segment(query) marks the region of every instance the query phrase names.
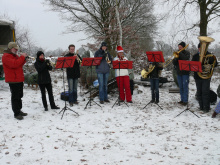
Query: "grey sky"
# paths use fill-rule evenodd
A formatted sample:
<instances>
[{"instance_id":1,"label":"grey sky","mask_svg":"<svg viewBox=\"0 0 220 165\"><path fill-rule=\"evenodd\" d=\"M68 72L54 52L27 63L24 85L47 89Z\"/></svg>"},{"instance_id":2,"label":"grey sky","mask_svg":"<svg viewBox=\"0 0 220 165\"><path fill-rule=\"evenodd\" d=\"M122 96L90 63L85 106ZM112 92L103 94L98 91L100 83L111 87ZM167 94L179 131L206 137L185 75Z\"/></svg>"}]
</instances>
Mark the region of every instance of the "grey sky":
<instances>
[{"instance_id":1,"label":"grey sky","mask_svg":"<svg viewBox=\"0 0 220 165\"><path fill-rule=\"evenodd\" d=\"M48 11L48 7L42 4L43 0L0 0L0 14L6 13L13 19L18 19L20 24L24 27L28 27L30 30L34 40L37 46L41 47L47 50L54 50L60 48L66 50L69 44L75 44L77 49L83 44L92 41L80 40L86 39L86 35L82 33L62 34L65 30L65 28L69 24L61 22L58 13ZM169 17L161 23L158 31L160 35L155 36L155 40L161 40L175 47L182 37L180 33L175 35L180 28L176 22L180 21L174 19L175 15L171 15L171 17ZM211 35L216 41L211 45L220 44L220 32L218 26L220 26L214 22L210 22L209 26L213 27L216 32ZM199 41L197 40L198 34L198 30L190 32L188 39L185 40L186 43L192 42L197 45ZM195 12L195 8L189 8L189 14L187 20L187 24L193 23L193 21L198 13ZM163 4L155 7L157 13L164 13L168 11L169 6Z\"/></svg>"},{"instance_id":2,"label":"grey sky","mask_svg":"<svg viewBox=\"0 0 220 165\"><path fill-rule=\"evenodd\" d=\"M0 0L0 14L8 14L9 17L13 19L18 20L20 25L29 29L37 46L41 47L47 50L54 50L58 48L67 49L69 44L75 44L77 49L83 44L87 44L87 41L81 41L81 39L86 39L86 36L82 33L62 34L65 30L67 25L60 21L58 14L54 12L48 11L48 7L42 4L43 0Z\"/></svg>"}]
</instances>

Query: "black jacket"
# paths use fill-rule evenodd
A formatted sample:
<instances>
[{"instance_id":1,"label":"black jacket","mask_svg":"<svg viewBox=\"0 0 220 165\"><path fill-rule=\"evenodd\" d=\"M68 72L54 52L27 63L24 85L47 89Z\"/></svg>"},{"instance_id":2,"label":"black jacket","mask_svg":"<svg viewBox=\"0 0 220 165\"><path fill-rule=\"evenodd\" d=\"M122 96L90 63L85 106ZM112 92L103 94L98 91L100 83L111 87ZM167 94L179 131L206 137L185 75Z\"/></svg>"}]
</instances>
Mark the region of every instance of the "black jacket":
<instances>
[{"instance_id":1,"label":"black jacket","mask_svg":"<svg viewBox=\"0 0 220 165\"><path fill-rule=\"evenodd\" d=\"M71 68L66 68L67 79L71 78L75 79L76 78L80 78L80 63L76 60L75 59L74 66ZM69 53L64 56L66 57L70 57L75 55L73 54ZM82 58L77 54L81 61L82 61Z\"/></svg>"},{"instance_id":2,"label":"black jacket","mask_svg":"<svg viewBox=\"0 0 220 165\"><path fill-rule=\"evenodd\" d=\"M155 67L153 71L149 74L149 76L151 79L155 78L159 78L159 71L163 69L163 67L161 67L160 68L159 63L155 62L157 63L154 62L153 64Z\"/></svg>"},{"instance_id":3,"label":"black jacket","mask_svg":"<svg viewBox=\"0 0 220 165\"><path fill-rule=\"evenodd\" d=\"M192 61L199 61L200 59L199 53L200 54L199 52L194 55L193 56ZM194 72L194 79L202 79L202 78L198 76L197 72ZM213 57L209 57L209 64L213 64L214 60L214 58ZM211 53L207 51L206 54L211 54ZM216 67L217 65L217 60L215 65ZM203 64L202 65L203 67Z\"/></svg>"},{"instance_id":4,"label":"black jacket","mask_svg":"<svg viewBox=\"0 0 220 165\"><path fill-rule=\"evenodd\" d=\"M180 75L189 75L189 71L181 70L179 68L179 60L189 60L190 58L190 52L186 50L183 50L183 51L179 53L179 58L175 58L173 61L173 66L174 64L176 71L177 69L177 74Z\"/></svg>"},{"instance_id":5,"label":"black jacket","mask_svg":"<svg viewBox=\"0 0 220 165\"><path fill-rule=\"evenodd\" d=\"M38 73L38 84L47 84L51 83L51 78L49 72L49 70L52 70L52 67L53 66L49 65L49 61L45 60L47 61L42 61L38 58L37 58L35 63L34 65Z\"/></svg>"}]
</instances>

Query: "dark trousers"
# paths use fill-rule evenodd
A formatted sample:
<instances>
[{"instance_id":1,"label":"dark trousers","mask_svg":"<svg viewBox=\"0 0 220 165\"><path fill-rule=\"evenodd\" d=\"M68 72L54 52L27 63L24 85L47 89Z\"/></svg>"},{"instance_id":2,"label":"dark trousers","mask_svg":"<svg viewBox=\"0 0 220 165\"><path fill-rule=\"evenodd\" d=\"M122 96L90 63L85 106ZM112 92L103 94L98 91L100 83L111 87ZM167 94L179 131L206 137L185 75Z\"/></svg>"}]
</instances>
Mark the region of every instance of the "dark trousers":
<instances>
[{"instance_id":1,"label":"dark trousers","mask_svg":"<svg viewBox=\"0 0 220 165\"><path fill-rule=\"evenodd\" d=\"M23 82L19 82L21 83L9 83L11 94L11 101L12 109L14 113L14 116L18 116L22 108L22 104L23 90Z\"/></svg>"},{"instance_id":2,"label":"dark trousers","mask_svg":"<svg viewBox=\"0 0 220 165\"><path fill-rule=\"evenodd\" d=\"M47 108L46 92L45 88L46 89L47 89L48 94L51 108L55 106L54 97L53 98L52 84L50 83L46 84L39 84L40 90L41 90L42 100L44 108Z\"/></svg>"},{"instance_id":3,"label":"dark trousers","mask_svg":"<svg viewBox=\"0 0 220 165\"><path fill-rule=\"evenodd\" d=\"M152 100L154 100L154 102L156 98L156 101L160 101L159 100L159 78L154 78L156 79L150 79L151 88Z\"/></svg>"},{"instance_id":4,"label":"dark trousers","mask_svg":"<svg viewBox=\"0 0 220 165\"><path fill-rule=\"evenodd\" d=\"M199 103L200 109L207 110L207 112L210 108L210 79L196 79L195 82L196 80L197 94L197 95Z\"/></svg>"}]
</instances>

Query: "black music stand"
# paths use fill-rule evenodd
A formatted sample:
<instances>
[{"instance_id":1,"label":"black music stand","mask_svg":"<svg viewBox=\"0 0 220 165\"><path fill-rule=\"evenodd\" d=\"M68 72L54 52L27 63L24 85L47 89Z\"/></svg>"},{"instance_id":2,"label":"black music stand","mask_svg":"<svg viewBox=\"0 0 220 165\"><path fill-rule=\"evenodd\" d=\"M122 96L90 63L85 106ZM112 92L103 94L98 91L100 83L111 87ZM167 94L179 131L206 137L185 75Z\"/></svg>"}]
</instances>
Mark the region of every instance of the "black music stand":
<instances>
[{"instance_id":1,"label":"black music stand","mask_svg":"<svg viewBox=\"0 0 220 165\"><path fill-rule=\"evenodd\" d=\"M161 51L147 51L146 54L148 58L148 61L151 62L166 62L164 61L163 52ZM143 108L144 110L147 106L147 105L151 104L151 101ZM158 103L154 103L161 108L163 110L159 104Z\"/></svg>"},{"instance_id":2,"label":"black music stand","mask_svg":"<svg viewBox=\"0 0 220 165\"><path fill-rule=\"evenodd\" d=\"M202 72L202 69L201 62L197 61L191 61L179 60L179 66L180 70L183 70L197 72ZM194 113L194 112L189 109L188 102L187 104L187 108L177 115L176 117L183 113L184 112L188 111L190 112L199 118L200 118L199 116ZM189 95L189 92L188 93Z\"/></svg>"},{"instance_id":3,"label":"black music stand","mask_svg":"<svg viewBox=\"0 0 220 165\"><path fill-rule=\"evenodd\" d=\"M120 86L120 69L132 69L132 67L133 61L112 61L113 69L119 69L119 85L118 90ZM120 102L122 102L120 99L120 89L119 92L119 97L118 98L112 107L112 109L117 102L120 107ZM123 103L127 105L129 107L125 102L124 100Z\"/></svg>"},{"instance_id":4,"label":"black music stand","mask_svg":"<svg viewBox=\"0 0 220 165\"><path fill-rule=\"evenodd\" d=\"M64 99L66 96L65 88L64 75L64 69L62 68L72 68L74 64L76 57L72 56L74 57L59 57L57 60L56 66L55 69L57 69L61 68L63 71L63 81L64 95ZM61 119L62 119L64 114L66 110L69 110L73 112L79 116L79 114L73 110L68 107L67 108L66 102L66 98L65 100L65 105L64 107L59 113L63 112Z\"/></svg>"},{"instance_id":5,"label":"black music stand","mask_svg":"<svg viewBox=\"0 0 220 165\"><path fill-rule=\"evenodd\" d=\"M100 65L102 58L103 57L96 57L94 58L83 58L82 62L82 66L89 66L91 71L91 77L90 79L92 83L92 66L96 66ZM95 102L91 96L91 89L90 92L90 96L89 100L86 105L84 109L85 110L90 103L90 107L92 102L93 102L102 108L97 102Z\"/></svg>"}]
</instances>

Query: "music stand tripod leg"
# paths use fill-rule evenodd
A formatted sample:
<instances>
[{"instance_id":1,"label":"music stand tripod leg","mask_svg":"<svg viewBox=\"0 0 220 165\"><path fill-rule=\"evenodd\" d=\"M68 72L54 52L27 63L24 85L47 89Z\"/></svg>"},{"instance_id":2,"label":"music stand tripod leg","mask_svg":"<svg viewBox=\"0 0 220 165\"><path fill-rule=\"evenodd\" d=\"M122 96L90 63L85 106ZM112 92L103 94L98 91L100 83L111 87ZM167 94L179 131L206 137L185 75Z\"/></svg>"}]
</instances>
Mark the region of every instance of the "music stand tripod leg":
<instances>
[{"instance_id":1,"label":"music stand tripod leg","mask_svg":"<svg viewBox=\"0 0 220 165\"><path fill-rule=\"evenodd\" d=\"M194 111L188 110L189 111L199 118L201 118L193 112Z\"/></svg>"},{"instance_id":2,"label":"music stand tripod leg","mask_svg":"<svg viewBox=\"0 0 220 165\"><path fill-rule=\"evenodd\" d=\"M143 109L145 109L147 106L148 105L152 102L151 101L146 105L145 106Z\"/></svg>"},{"instance_id":3,"label":"music stand tripod leg","mask_svg":"<svg viewBox=\"0 0 220 165\"><path fill-rule=\"evenodd\" d=\"M113 106L112 105L112 109L118 101L118 104L120 104L119 101L119 97L115 102Z\"/></svg>"},{"instance_id":4,"label":"music stand tripod leg","mask_svg":"<svg viewBox=\"0 0 220 165\"><path fill-rule=\"evenodd\" d=\"M86 105L84 109L85 110L89 104L89 102L91 107L91 98L90 98Z\"/></svg>"},{"instance_id":5,"label":"music stand tripod leg","mask_svg":"<svg viewBox=\"0 0 220 165\"><path fill-rule=\"evenodd\" d=\"M184 112L187 111L186 109L184 110L175 117L175 118L180 115Z\"/></svg>"},{"instance_id":6,"label":"music stand tripod leg","mask_svg":"<svg viewBox=\"0 0 220 165\"><path fill-rule=\"evenodd\" d=\"M98 103L93 100L92 99L93 102L102 108Z\"/></svg>"},{"instance_id":7,"label":"music stand tripod leg","mask_svg":"<svg viewBox=\"0 0 220 165\"><path fill-rule=\"evenodd\" d=\"M161 108L163 110L159 104L155 103L155 104Z\"/></svg>"}]
</instances>

